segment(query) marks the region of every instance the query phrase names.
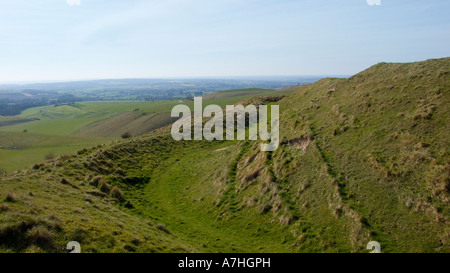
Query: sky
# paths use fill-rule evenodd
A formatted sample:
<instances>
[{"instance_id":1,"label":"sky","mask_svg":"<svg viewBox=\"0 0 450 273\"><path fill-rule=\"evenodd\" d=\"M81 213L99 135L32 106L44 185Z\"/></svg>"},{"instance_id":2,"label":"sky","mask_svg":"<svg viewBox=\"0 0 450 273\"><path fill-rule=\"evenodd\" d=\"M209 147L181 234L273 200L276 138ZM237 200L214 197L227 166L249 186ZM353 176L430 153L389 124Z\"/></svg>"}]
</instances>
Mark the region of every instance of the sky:
<instances>
[{"instance_id":1,"label":"sky","mask_svg":"<svg viewBox=\"0 0 450 273\"><path fill-rule=\"evenodd\" d=\"M353 75L379 62L409 62L450 56L450 1L445 0L221 0L15 0L0 0L0 83L122 78L213 77L299 75ZM369 5L368 2L377 2L381 5Z\"/></svg>"}]
</instances>

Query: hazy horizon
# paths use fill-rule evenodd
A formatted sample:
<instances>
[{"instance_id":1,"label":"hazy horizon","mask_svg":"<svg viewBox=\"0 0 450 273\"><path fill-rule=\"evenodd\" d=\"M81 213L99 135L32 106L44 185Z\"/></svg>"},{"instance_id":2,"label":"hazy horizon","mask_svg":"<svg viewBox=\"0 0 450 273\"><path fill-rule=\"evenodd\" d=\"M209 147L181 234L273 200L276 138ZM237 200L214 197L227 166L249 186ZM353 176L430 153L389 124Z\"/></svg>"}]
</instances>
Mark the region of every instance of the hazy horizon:
<instances>
[{"instance_id":1,"label":"hazy horizon","mask_svg":"<svg viewBox=\"0 0 450 273\"><path fill-rule=\"evenodd\" d=\"M265 80L269 81L274 80L292 80L297 79L320 78L325 78L329 77L336 78L347 78L352 75L277 75L255 76L250 75L248 76L209 76L201 77L203 76L191 77L188 76L184 77L166 77L144 78L103 78L81 79L66 79L34 81L20 81L4 82L0 82L0 86L17 85L49 84L63 83L80 82L110 81L131 80Z\"/></svg>"},{"instance_id":2,"label":"hazy horizon","mask_svg":"<svg viewBox=\"0 0 450 273\"><path fill-rule=\"evenodd\" d=\"M450 56L450 25L447 18L450 2L441 0L423 1L393 1L381 0L381 5L368 5L366 0L336 1L331 0L235 1L190 1L180 0L152 1L132 0L128 1L108 0L51 0L23 1L0 1L0 31L2 38L0 45L0 84L74 81L104 79L203 78L266 77L280 76L341 75L353 75L379 62L411 62Z\"/></svg>"}]
</instances>

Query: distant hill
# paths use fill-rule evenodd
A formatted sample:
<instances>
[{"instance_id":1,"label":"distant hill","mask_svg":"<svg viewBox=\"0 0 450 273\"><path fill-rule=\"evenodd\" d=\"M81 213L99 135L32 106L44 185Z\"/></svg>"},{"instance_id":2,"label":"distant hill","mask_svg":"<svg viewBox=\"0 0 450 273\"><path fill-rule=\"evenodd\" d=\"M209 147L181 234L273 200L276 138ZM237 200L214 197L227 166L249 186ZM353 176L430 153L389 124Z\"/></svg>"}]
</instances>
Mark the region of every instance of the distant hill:
<instances>
[{"instance_id":1,"label":"distant hill","mask_svg":"<svg viewBox=\"0 0 450 273\"><path fill-rule=\"evenodd\" d=\"M56 252L73 240L80 242L83 252L365 252L368 241L379 241L382 252L450 252L450 163L449 146L450 58L415 63L399 64L381 63L347 79L325 78L311 85L294 87L296 92L274 103L280 105L280 148L273 152L260 152L259 142L237 141L173 141L168 126L146 135L79 151L77 156L64 156L36 165L30 170L4 175L0 179L0 252Z\"/></svg>"},{"instance_id":2,"label":"distant hill","mask_svg":"<svg viewBox=\"0 0 450 273\"><path fill-rule=\"evenodd\" d=\"M286 76L284 77L258 77L187 79L121 79L42 83L17 84L13 85L0 85L0 116L15 116L30 108L53 105L73 105L80 102L97 101L138 101L147 102L171 100L182 100L218 91L226 90L263 88L268 89L282 89L294 85L308 84L313 83L322 78L321 76Z\"/></svg>"},{"instance_id":3,"label":"distant hill","mask_svg":"<svg viewBox=\"0 0 450 273\"><path fill-rule=\"evenodd\" d=\"M95 91L100 92L111 92L142 93L146 91L161 91L166 92L177 91L199 91L210 92L230 89L262 88L275 89L286 87L292 85L312 83L324 77L319 75L317 76L278 76L256 77L233 77L199 78L173 78L151 79L112 79L68 81L41 83L5 84L0 84L0 99L8 93L25 92L33 94L38 93L40 94L45 93L52 94L52 92L90 92ZM24 94L18 93L19 96Z\"/></svg>"}]
</instances>

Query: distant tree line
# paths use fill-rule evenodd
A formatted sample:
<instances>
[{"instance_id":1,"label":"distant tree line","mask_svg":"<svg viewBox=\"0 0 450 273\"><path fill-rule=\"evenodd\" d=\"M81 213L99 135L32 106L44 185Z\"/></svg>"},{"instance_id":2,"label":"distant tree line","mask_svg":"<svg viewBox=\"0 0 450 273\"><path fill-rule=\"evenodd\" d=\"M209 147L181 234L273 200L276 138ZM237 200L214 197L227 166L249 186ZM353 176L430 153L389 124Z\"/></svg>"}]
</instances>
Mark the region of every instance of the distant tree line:
<instances>
[{"instance_id":1,"label":"distant tree line","mask_svg":"<svg viewBox=\"0 0 450 273\"><path fill-rule=\"evenodd\" d=\"M23 111L29 108L43 106L48 105L48 100L42 99L44 100L33 100L29 99L31 100L24 100L13 102L11 102L7 100L0 101L0 115L5 116L11 116L18 115Z\"/></svg>"},{"instance_id":2,"label":"distant tree line","mask_svg":"<svg viewBox=\"0 0 450 273\"><path fill-rule=\"evenodd\" d=\"M151 101L170 100L189 99L210 92L225 90L249 88L279 88L306 83L312 83L320 78L307 77L301 78L290 78L276 77L269 79L161 79L132 79L110 80L82 81L77 82L32 84L24 85L0 85L0 115L5 116L10 116L17 115L28 108L50 105L60 106L63 105L74 105L78 102L89 101L114 101L128 100Z\"/></svg>"}]
</instances>

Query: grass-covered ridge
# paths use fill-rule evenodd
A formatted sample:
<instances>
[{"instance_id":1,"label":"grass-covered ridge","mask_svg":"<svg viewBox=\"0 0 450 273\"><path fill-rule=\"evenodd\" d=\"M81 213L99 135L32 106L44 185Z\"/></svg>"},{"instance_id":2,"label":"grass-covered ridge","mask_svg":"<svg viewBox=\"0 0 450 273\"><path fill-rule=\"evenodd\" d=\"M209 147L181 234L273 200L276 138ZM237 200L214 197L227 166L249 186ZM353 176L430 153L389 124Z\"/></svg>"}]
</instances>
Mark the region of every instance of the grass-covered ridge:
<instances>
[{"instance_id":1,"label":"grass-covered ridge","mask_svg":"<svg viewBox=\"0 0 450 273\"><path fill-rule=\"evenodd\" d=\"M308 252L366 252L367 242L374 240L380 242L383 252L449 252L450 179L449 134L450 58L407 64L379 64L348 79L324 79L312 85L295 87L295 93L280 100L280 130L282 142L279 149L273 152L260 152L258 142L206 141L173 141L167 127L147 135L79 151L77 155L58 157L16 174L6 174L0 180L0 251L53 252L61 251L70 240L80 241L83 252Z\"/></svg>"}]
</instances>

